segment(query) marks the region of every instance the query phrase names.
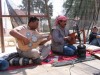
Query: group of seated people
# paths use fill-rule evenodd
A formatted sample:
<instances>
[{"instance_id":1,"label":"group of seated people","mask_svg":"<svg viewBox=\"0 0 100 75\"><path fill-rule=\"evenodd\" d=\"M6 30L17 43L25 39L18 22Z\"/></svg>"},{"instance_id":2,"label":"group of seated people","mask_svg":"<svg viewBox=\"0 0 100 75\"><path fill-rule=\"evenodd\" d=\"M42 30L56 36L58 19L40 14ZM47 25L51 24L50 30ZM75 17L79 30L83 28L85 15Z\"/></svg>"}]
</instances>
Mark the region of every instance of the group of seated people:
<instances>
[{"instance_id":1,"label":"group of seated people","mask_svg":"<svg viewBox=\"0 0 100 75\"><path fill-rule=\"evenodd\" d=\"M62 54L66 56L71 56L76 55L77 49L74 45L68 43L68 41L71 41L71 37L69 36L70 32L69 31L66 27L66 25L68 18L65 16L58 16L55 21L55 24L52 29L51 34L46 37L46 39L42 39L42 42L40 37L44 37L41 35L40 36L38 35L39 33L37 30L39 22L39 19L36 17L30 17L29 22L28 20L28 25L22 25L15 28L10 31L10 35L12 35L17 41L18 42L16 46L17 51L21 57L26 57L30 58L34 60L38 63L42 63L40 62L42 61L49 55L50 51L54 52L55 53ZM92 31L90 35L89 42L91 45L95 45L100 46L99 41L100 43L100 35L97 34L97 30L99 30L95 27L90 31ZM33 46L32 42L37 43L39 39L40 42L38 46L35 46L37 44L34 44L34 47L35 45L34 49L32 46ZM50 45L46 44L45 46L45 43L49 41L50 40L52 41Z\"/></svg>"}]
</instances>

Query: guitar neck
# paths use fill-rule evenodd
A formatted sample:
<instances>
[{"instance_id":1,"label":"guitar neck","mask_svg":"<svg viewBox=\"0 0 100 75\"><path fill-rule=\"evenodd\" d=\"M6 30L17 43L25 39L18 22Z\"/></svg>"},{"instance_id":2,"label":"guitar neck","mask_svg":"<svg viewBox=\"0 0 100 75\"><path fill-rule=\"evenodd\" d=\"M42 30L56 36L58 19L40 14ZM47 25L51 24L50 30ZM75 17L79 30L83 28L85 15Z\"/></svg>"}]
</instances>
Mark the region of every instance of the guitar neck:
<instances>
[{"instance_id":1,"label":"guitar neck","mask_svg":"<svg viewBox=\"0 0 100 75\"><path fill-rule=\"evenodd\" d=\"M46 34L42 34L42 36L41 34L39 38L41 38L39 39L43 38L41 39L46 38L50 36Z\"/></svg>"}]
</instances>

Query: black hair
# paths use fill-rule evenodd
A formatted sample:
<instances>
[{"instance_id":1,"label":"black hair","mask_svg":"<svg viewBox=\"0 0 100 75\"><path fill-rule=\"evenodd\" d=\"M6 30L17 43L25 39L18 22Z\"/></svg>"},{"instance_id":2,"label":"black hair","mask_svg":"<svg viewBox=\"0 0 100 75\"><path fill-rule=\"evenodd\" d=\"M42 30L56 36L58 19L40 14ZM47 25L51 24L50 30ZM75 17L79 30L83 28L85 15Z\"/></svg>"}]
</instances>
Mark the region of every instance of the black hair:
<instances>
[{"instance_id":1,"label":"black hair","mask_svg":"<svg viewBox=\"0 0 100 75\"><path fill-rule=\"evenodd\" d=\"M28 23L38 21L40 20L38 18L34 16L35 17L30 17Z\"/></svg>"},{"instance_id":2,"label":"black hair","mask_svg":"<svg viewBox=\"0 0 100 75\"><path fill-rule=\"evenodd\" d=\"M98 29L97 26L92 27Z\"/></svg>"}]
</instances>

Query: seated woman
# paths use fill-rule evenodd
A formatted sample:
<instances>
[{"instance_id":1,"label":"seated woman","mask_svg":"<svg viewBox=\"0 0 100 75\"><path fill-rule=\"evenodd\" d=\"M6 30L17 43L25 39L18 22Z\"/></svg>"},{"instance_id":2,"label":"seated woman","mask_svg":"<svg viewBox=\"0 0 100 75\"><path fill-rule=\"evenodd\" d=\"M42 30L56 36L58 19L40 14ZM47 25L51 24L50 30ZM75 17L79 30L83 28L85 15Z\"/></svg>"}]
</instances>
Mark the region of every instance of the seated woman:
<instances>
[{"instance_id":1,"label":"seated woman","mask_svg":"<svg viewBox=\"0 0 100 75\"><path fill-rule=\"evenodd\" d=\"M100 34L96 33L98 32L98 28L96 26L92 28L91 31L90 35L89 36L89 44L97 46L100 46Z\"/></svg>"},{"instance_id":2,"label":"seated woman","mask_svg":"<svg viewBox=\"0 0 100 75\"><path fill-rule=\"evenodd\" d=\"M67 42L71 39L69 35L68 37L69 33L69 29L68 31L65 26L66 26L67 18L68 17L62 16L58 16L55 23L56 23L56 24L52 30L52 45L51 43L52 50L53 52L61 54L68 56L72 56L75 55L76 51L76 47L72 45L71 45Z\"/></svg>"}]
</instances>

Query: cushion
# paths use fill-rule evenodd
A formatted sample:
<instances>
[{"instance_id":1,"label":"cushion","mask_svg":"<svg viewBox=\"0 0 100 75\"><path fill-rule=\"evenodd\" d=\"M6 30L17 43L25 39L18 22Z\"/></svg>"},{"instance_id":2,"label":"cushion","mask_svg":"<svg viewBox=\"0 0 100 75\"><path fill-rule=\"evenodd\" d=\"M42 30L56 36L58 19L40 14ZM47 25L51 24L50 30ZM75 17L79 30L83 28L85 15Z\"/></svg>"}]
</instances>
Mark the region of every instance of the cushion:
<instances>
[{"instance_id":1,"label":"cushion","mask_svg":"<svg viewBox=\"0 0 100 75\"><path fill-rule=\"evenodd\" d=\"M100 50L100 47L92 45L88 45L90 46L86 47L87 52L88 51L92 51L92 52Z\"/></svg>"},{"instance_id":2,"label":"cushion","mask_svg":"<svg viewBox=\"0 0 100 75\"><path fill-rule=\"evenodd\" d=\"M33 60L26 57L15 57L13 58L10 60L9 59L9 64L15 66L23 66L28 65L34 63L31 61Z\"/></svg>"}]
</instances>

